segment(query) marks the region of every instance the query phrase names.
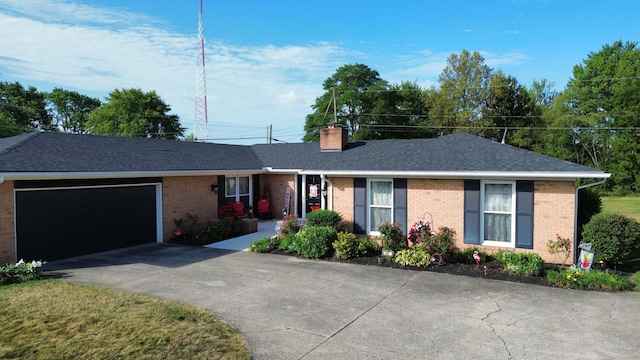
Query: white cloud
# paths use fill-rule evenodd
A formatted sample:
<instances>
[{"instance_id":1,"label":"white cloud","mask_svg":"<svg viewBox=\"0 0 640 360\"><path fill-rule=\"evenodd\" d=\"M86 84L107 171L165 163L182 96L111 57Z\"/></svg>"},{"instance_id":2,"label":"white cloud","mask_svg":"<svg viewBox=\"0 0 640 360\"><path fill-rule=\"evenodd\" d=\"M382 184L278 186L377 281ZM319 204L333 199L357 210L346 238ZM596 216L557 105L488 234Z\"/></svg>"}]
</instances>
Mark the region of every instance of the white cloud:
<instances>
[{"instance_id":1,"label":"white cloud","mask_svg":"<svg viewBox=\"0 0 640 360\"><path fill-rule=\"evenodd\" d=\"M150 16L60 0L3 0L0 4L0 81L18 81L24 85L32 85L44 92L58 86L102 99L115 89L136 87L146 91L155 90L180 118L188 134L193 130L197 43L196 34L187 34L170 31L171 25ZM215 141L248 144L265 141L267 126L273 125L273 136L286 141L300 141L303 134L304 120L316 98L323 93L322 84L341 65L358 62L373 65L388 82L415 81L424 88L437 85L437 78L445 66L449 53L414 52L400 55L384 51L377 55L344 48L337 44L324 42L283 46L242 46L218 41L206 44L206 74L209 117L209 137ZM483 53L489 66L495 67L516 66L529 60L521 52L504 54ZM241 141L233 138L253 138Z\"/></svg>"},{"instance_id":2,"label":"white cloud","mask_svg":"<svg viewBox=\"0 0 640 360\"><path fill-rule=\"evenodd\" d=\"M113 89L137 87L145 91L155 90L181 119L183 125L191 132L193 126L197 44L196 34L181 34L168 31L159 26L159 22L145 16L62 1L12 1L0 5L0 47L3 51L0 61L0 79L8 77L25 85L33 85L45 92L56 86L76 90L83 93L104 98ZM205 48L210 137L220 139L236 138L258 133L262 138L266 126L273 123L275 129L291 130L303 134L304 118L316 97L320 95L322 81L344 63L344 50L328 43L280 47L273 46L245 47L216 42ZM246 143L261 142L260 138L246 141Z\"/></svg>"}]
</instances>

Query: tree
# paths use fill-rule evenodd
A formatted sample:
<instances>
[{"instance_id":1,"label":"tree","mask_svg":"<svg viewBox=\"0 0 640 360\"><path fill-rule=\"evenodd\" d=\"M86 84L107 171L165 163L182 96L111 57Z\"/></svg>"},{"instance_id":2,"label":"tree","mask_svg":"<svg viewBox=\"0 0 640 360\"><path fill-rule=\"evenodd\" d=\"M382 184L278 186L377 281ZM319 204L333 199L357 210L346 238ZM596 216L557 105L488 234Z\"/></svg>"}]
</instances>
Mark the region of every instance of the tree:
<instances>
[{"instance_id":1,"label":"tree","mask_svg":"<svg viewBox=\"0 0 640 360\"><path fill-rule=\"evenodd\" d=\"M640 191L640 124L640 52L636 43L618 41L611 45L605 45L599 52L591 52L583 64L574 66L573 75L567 86L568 100L565 104L567 110L576 116L588 119L590 126L589 132L596 134L594 145L600 154L596 165L612 173L612 181L607 183L608 187L615 186L623 190Z\"/></svg>"},{"instance_id":2,"label":"tree","mask_svg":"<svg viewBox=\"0 0 640 360\"><path fill-rule=\"evenodd\" d=\"M433 106L430 110L429 114L432 120L432 125L441 128L441 133L450 133L457 129L470 132L482 132L482 128L491 124L484 122L482 116L487 96L490 77L492 69L484 64L484 58L477 52L471 53L464 49L460 55L452 54L447 60L447 64L438 78L440 85L439 97L433 101ZM479 128L474 130L471 128Z\"/></svg>"},{"instance_id":3,"label":"tree","mask_svg":"<svg viewBox=\"0 0 640 360\"><path fill-rule=\"evenodd\" d=\"M389 86L388 90L377 94L377 99L374 104L369 124L361 127L360 131L359 138L364 139L388 139L433 137L431 130L421 126L427 124L427 109L425 99L425 93L416 82L410 82L404 81L399 84L393 84Z\"/></svg>"},{"instance_id":4,"label":"tree","mask_svg":"<svg viewBox=\"0 0 640 360\"><path fill-rule=\"evenodd\" d=\"M522 148L531 149L539 136L539 131L533 129L539 125L540 121L539 117L535 116L535 107L532 99L528 91L524 86L519 84L516 78L512 76L507 76L500 70L491 75L485 105L482 111L486 124L490 124L495 128L485 130L482 134L486 137L498 140L502 137L507 138L504 132L507 132L509 143L518 146Z\"/></svg>"},{"instance_id":5,"label":"tree","mask_svg":"<svg viewBox=\"0 0 640 360\"><path fill-rule=\"evenodd\" d=\"M90 113L86 125L88 132L93 134L117 136L151 138L176 139L183 135L185 128L181 127L178 116L167 114L172 110L154 91L144 92L139 89L122 89L111 92L107 98L107 102Z\"/></svg>"},{"instance_id":6,"label":"tree","mask_svg":"<svg viewBox=\"0 0 640 360\"><path fill-rule=\"evenodd\" d=\"M55 130L50 114L46 110L45 96L34 87L25 88L19 83L0 82L0 137L12 136L23 133L39 130Z\"/></svg>"},{"instance_id":7,"label":"tree","mask_svg":"<svg viewBox=\"0 0 640 360\"><path fill-rule=\"evenodd\" d=\"M61 128L63 132L80 133L86 133L85 123L88 120L89 114L92 110L99 108L101 104L100 100L79 94L78 92L61 89L56 87L50 93L46 94L46 99L50 102L54 118L56 125Z\"/></svg>"},{"instance_id":8,"label":"tree","mask_svg":"<svg viewBox=\"0 0 640 360\"><path fill-rule=\"evenodd\" d=\"M378 92L387 90L387 82L381 79L379 73L365 65L356 63L352 65L345 65L337 69L336 73L324 81L323 86L325 93L317 98L312 108L314 112L306 116L305 127L305 135L302 140L306 142L319 141L319 131L329 123L334 122L334 116L338 124L347 127L352 138L358 139L361 125L369 124L372 118L371 114L378 97ZM335 91L335 105L333 101ZM336 110L334 114L334 105Z\"/></svg>"}]
</instances>

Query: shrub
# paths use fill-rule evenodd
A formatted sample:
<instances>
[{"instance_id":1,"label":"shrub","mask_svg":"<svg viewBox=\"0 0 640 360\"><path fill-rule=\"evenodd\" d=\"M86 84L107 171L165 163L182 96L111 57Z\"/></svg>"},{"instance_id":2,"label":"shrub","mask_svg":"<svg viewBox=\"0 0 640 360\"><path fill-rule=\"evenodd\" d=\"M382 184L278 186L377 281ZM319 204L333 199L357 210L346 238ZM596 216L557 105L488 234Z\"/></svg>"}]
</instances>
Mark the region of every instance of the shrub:
<instances>
[{"instance_id":1,"label":"shrub","mask_svg":"<svg viewBox=\"0 0 640 360\"><path fill-rule=\"evenodd\" d=\"M275 245L270 237L265 237L263 238L255 241L250 245L249 250L249 251L259 253L266 253L270 252L274 249Z\"/></svg>"},{"instance_id":2,"label":"shrub","mask_svg":"<svg viewBox=\"0 0 640 360\"><path fill-rule=\"evenodd\" d=\"M563 258L563 265L566 265L567 261L571 254L572 243L570 238L563 238L558 234L556 234L556 238L548 241L547 246L549 253L553 255L562 254Z\"/></svg>"},{"instance_id":3,"label":"shrub","mask_svg":"<svg viewBox=\"0 0 640 360\"><path fill-rule=\"evenodd\" d=\"M550 270L547 275L548 281L555 286L564 288L594 290L612 292L625 291L633 288L633 284L629 278L624 276L596 270L592 270L588 271L573 266L562 271L556 271Z\"/></svg>"},{"instance_id":4,"label":"shrub","mask_svg":"<svg viewBox=\"0 0 640 360\"><path fill-rule=\"evenodd\" d=\"M441 227L438 232L430 236L424 238L419 241L418 244L422 244L426 250L433 254L438 253L445 258L450 257L454 248L454 241L455 231L449 228L445 227Z\"/></svg>"},{"instance_id":5,"label":"shrub","mask_svg":"<svg viewBox=\"0 0 640 360\"><path fill-rule=\"evenodd\" d=\"M591 188L580 189L578 200L579 201L578 208L578 229L582 229L585 224L589 222L592 217L602 211L602 201L598 192L598 191Z\"/></svg>"},{"instance_id":6,"label":"shrub","mask_svg":"<svg viewBox=\"0 0 640 360\"><path fill-rule=\"evenodd\" d=\"M377 245L371 239L365 238L358 238L352 233L341 232L337 234L337 240L332 243L332 246L334 250L334 257L347 260L367 255L371 251L376 249Z\"/></svg>"},{"instance_id":7,"label":"shrub","mask_svg":"<svg viewBox=\"0 0 640 360\"><path fill-rule=\"evenodd\" d=\"M296 235L284 235L279 241L278 246L278 250L284 251L287 252L295 252L295 245L294 247L296 237L294 236Z\"/></svg>"},{"instance_id":8,"label":"shrub","mask_svg":"<svg viewBox=\"0 0 640 360\"><path fill-rule=\"evenodd\" d=\"M300 222L299 224L298 216L294 214L290 214L292 215L287 215L283 220L281 231L283 235L295 235L300 231L301 227Z\"/></svg>"},{"instance_id":9,"label":"shrub","mask_svg":"<svg viewBox=\"0 0 640 360\"><path fill-rule=\"evenodd\" d=\"M334 228L338 231L342 229L342 217L338 212L330 210L321 209L306 214L306 226L329 226Z\"/></svg>"},{"instance_id":10,"label":"shrub","mask_svg":"<svg viewBox=\"0 0 640 360\"><path fill-rule=\"evenodd\" d=\"M381 235L383 248L395 251L396 252L407 247L406 237L400 228L400 224L398 223L393 224L389 223L384 223L379 227L379 231Z\"/></svg>"},{"instance_id":11,"label":"shrub","mask_svg":"<svg viewBox=\"0 0 640 360\"><path fill-rule=\"evenodd\" d=\"M41 279L42 266L45 262L35 260L29 263L20 260L17 264L7 264L3 266L0 266L0 285L4 285L24 282Z\"/></svg>"},{"instance_id":12,"label":"shrub","mask_svg":"<svg viewBox=\"0 0 640 360\"><path fill-rule=\"evenodd\" d=\"M607 265L620 265L629 260L632 254L640 245L640 223L632 218L620 214L602 213L592 217L591 221L584 226L582 242L591 243L591 249L595 254L596 260L604 262Z\"/></svg>"},{"instance_id":13,"label":"shrub","mask_svg":"<svg viewBox=\"0 0 640 360\"><path fill-rule=\"evenodd\" d=\"M484 251L482 251L475 247L471 248L468 248L464 250L456 249L452 250L452 261L454 262L470 264L475 264L475 261L473 257L474 252L477 251L482 263L486 263L491 257Z\"/></svg>"},{"instance_id":14,"label":"shrub","mask_svg":"<svg viewBox=\"0 0 640 360\"><path fill-rule=\"evenodd\" d=\"M431 256L423 246L415 246L409 249L400 250L395 256L394 261L399 264L403 266L426 267L430 265L431 261Z\"/></svg>"},{"instance_id":15,"label":"shrub","mask_svg":"<svg viewBox=\"0 0 640 360\"><path fill-rule=\"evenodd\" d=\"M294 244L296 250L301 256L318 259L329 255L331 249L332 249L331 245L337 238L337 232L332 226L306 226L298 232Z\"/></svg>"},{"instance_id":16,"label":"shrub","mask_svg":"<svg viewBox=\"0 0 640 360\"><path fill-rule=\"evenodd\" d=\"M508 251L499 251L495 253L496 259L501 263L503 267L508 273L513 275L534 276L538 276L542 274L544 269L544 260L536 253L526 252L528 253Z\"/></svg>"},{"instance_id":17,"label":"shrub","mask_svg":"<svg viewBox=\"0 0 640 360\"><path fill-rule=\"evenodd\" d=\"M630 276L630 280L631 282L634 286L633 290L637 292L640 292L640 271L636 272Z\"/></svg>"}]
</instances>

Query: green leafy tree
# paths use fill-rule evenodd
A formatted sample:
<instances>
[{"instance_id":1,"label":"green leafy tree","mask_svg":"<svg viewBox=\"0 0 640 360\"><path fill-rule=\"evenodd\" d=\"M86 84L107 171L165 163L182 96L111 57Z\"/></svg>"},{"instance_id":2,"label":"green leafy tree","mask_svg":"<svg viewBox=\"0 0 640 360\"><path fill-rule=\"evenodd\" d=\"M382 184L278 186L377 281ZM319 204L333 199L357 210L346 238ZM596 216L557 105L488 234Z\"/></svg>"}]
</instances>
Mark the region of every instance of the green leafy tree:
<instances>
[{"instance_id":1,"label":"green leafy tree","mask_svg":"<svg viewBox=\"0 0 640 360\"><path fill-rule=\"evenodd\" d=\"M378 92L387 90L388 86L386 81L381 79L379 73L365 65L357 64L345 65L337 69L336 73L324 81L323 86L325 93L317 98L312 108L314 112L306 116L305 125L305 134L303 142L319 141L319 133L322 128L336 120L338 124L348 128L350 136L358 140L361 126L370 124L372 119L372 112L378 99ZM333 102L335 92L335 105ZM334 115L334 106L336 110Z\"/></svg>"},{"instance_id":2,"label":"green leafy tree","mask_svg":"<svg viewBox=\"0 0 640 360\"><path fill-rule=\"evenodd\" d=\"M66 90L59 88L54 88L50 93L46 94L46 98L51 105L53 115L56 125L60 127L63 132L80 133L86 133L85 124L91 111L100 107L101 103L98 99L79 94L78 92Z\"/></svg>"},{"instance_id":3,"label":"green leafy tree","mask_svg":"<svg viewBox=\"0 0 640 360\"><path fill-rule=\"evenodd\" d=\"M170 114L171 108L157 95L155 91L145 92L139 89L124 89L112 91L102 106L92 111L86 124L87 131L92 134L131 137L177 139L183 135L185 128L181 127L178 116Z\"/></svg>"},{"instance_id":4,"label":"green leafy tree","mask_svg":"<svg viewBox=\"0 0 640 360\"><path fill-rule=\"evenodd\" d=\"M640 127L640 54L637 43L617 41L613 44L603 46L600 51L590 53L582 65L576 65L573 70L573 77L567 85L568 98L564 105L568 111L574 115L587 119L590 129L581 131L589 134L594 141L590 144L584 142L584 146L591 146L591 159L595 165L612 173L612 180L608 185L634 191L640 191L640 131L636 130Z\"/></svg>"},{"instance_id":5,"label":"green leafy tree","mask_svg":"<svg viewBox=\"0 0 640 360\"><path fill-rule=\"evenodd\" d=\"M456 130L479 133L492 124L484 121L482 117L486 100L488 96L488 90L492 69L484 64L484 58L477 52L471 53L464 49L460 55L454 54L450 55L446 65L439 77L440 89L438 97L431 100L432 106L429 113L433 127L440 128L440 133L450 133Z\"/></svg>"},{"instance_id":6,"label":"green leafy tree","mask_svg":"<svg viewBox=\"0 0 640 360\"><path fill-rule=\"evenodd\" d=\"M518 83L515 77L506 75L500 70L491 75L486 102L482 112L486 124L490 124L495 128L489 128L483 132L485 137L499 139L504 136L507 143L531 150L542 132L535 129L540 126L541 120L536 114L536 107L526 87ZM504 131L508 131L505 137Z\"/></svg>"},{"instance_id":7,"label":"green leafy tree","mask_svg":"<svg viewBox=\"0 0 640 360\"><path fill-rule=\"evenodd\" d=\"M423 126L428 124L428 113L425 98L425 91L415 82L408 82L404 81L398 84L394 84L390 85L388 90L377 94L378 98L374 106L370 123L366 126L361 127L360 134L360 139L391 139L432 137L433 135L430 130Z\"/></svg>"},{"instance_id":8,"label":"green leafy tree","mask_svg":"<svg viewBox=\"0 0 640 360\"><path fill-rule=\"evenodd\" d=\"M55 126L52 123L52 118L46 108L45 96L34 87L25 88L19 83L0 82L0 137L12 136L17 134L39 130L55 130Z\"/></svg>"}]
</instances>

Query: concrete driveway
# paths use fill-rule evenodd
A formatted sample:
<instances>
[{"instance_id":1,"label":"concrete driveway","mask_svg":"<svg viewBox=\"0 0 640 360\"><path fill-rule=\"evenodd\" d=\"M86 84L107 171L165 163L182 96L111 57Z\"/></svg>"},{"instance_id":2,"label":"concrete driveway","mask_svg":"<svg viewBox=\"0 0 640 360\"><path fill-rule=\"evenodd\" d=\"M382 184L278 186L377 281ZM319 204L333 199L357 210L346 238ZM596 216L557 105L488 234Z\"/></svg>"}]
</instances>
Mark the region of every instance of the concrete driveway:
<instances>
[{"instance_id":1,"label":"concrete driveway","mask_svg":"<svg viewBox=\"0 0 640 360\"><path fill-rule=\"evenodd\" d=\"M241 330L255 359L611 359L638 358L640 354L640 293L615 294L569 290L424 272L298 259L293 257L161 244L151 244L136 247L47 263L46 270L72 282L93 284L130 292L168 299L204 308Z\"/></svg>"}]
</instances>

